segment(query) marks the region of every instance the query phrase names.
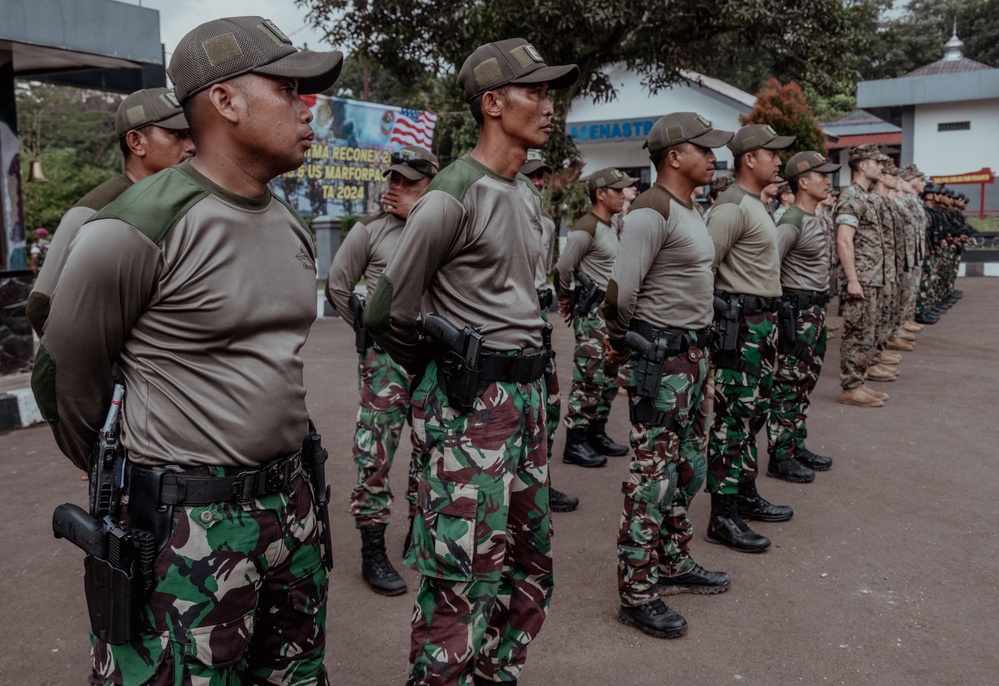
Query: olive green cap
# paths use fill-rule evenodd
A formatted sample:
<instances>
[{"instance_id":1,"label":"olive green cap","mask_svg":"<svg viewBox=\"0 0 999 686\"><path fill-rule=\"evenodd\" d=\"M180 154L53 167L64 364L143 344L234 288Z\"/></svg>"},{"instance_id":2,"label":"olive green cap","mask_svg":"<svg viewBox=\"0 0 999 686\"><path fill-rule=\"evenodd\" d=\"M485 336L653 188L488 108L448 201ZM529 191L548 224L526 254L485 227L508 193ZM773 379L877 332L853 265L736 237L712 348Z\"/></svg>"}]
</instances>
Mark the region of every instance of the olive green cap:
<instances>
[{"instance_id":1,"label":"olive green cap","mask_svg":"<svg viewBox=\"0 0 999 686\"><path fill-rule=\"evenodd\" d=\"M799 177L807 172L814 171L821 173L829 173L837 171L841 168L841 165L830 162L820 153L816 151L807 151L798 153L790 158L785 166L784 175L786 179L793 179Z\"/></svg>"},{"instance_id":2,"label":"olive green cap","mask_svg":"<svg viewBox=\"0 0 999 686\"><path fill-rule=\"evenodd\" d=\"M521 38L512 38L480 46L464 61L457 78L457 83L463 90L464 101L468 102L487 91L509 84L529 84L548 83L551 90L571 86L578 78L579 70L576 65L548 66L532 44Z\"/></svg>"},{"instance_id":3,"label":"olive green cap","mask_svg":"<svg viewBox=\"0 0 999 686\"><path fill-rule=\"evenodd\" d=\"M548 164L544 162L543 156L541 151L536 149L530 149L527 154L527 159L520 169L520 173L529 176L540 169L547 173L551 173L552 169Z\"/></svg>"},{"instance_id":4,"label":"olive green cap","mask_svg":"<svg viewBox=\"0 0 999 686\"><path fill-rule=\"evenodd\" d=\"M297 79L299 94L320 93L334 84L342 68L343 56L339 51L323 52L299 51L285 34L271 21L258 16L244 16L223 18L203 23L185 35L178 44L171 58L167 72L175 86L177 98L183 104L192 96L213 85L247 73Z\"/></svg>"},{"instance_id":5,"label":"olive green cap","mask_svg":"<svg viewBox=\"0 0 999 686\"><path fill-rule=\"evenodd\" d=\"M635 184L638 180L614 168L605 168L594 172L587 180L587 191L591 193L599 188L623 189Z\"/></svg>"},{"instance_id":6,"label":"olive green cap","mask_svg":"<svg viewBox=\"0 0 999 686\"><path fill-rule=\"evenodd\" d=\"M391 165L383 171L383 177L387 178L391 172L397 172L411 181L415 181L421 178L433 178L439 171L439 160L431 151L419 146L406 146L391 154Z\"/></svg>"},{"instance_id":7,"label":"olive green cap","mask_svg":"<svg viewBox=\"0 0 999 686\"><path fill-rule=\"evenodd\" d=\"M682 143L689 142L707 148L718 148L726 145L732 140L734 133L727 131L713 129L711 122L699 114L692 112L678 112L668 114L660 118L653 126L643 147L647 147L650 153Z\"/></svg>"},{"instance_id":8,"label":"olive green cap","mask_svg":"<svg viewBox=\"0 0 999 686\"><path fill-rule=\"evenodd\" d=\"M151 88L137 91L129 95L120 103L115 116L115 133L118 138L123 137L128 131L142 128L149 125L154 125L171 130L187 130L189 126L179 102L173 91L165 88Z\"/></svg>"},{"instance_id":9,"label":"olive green cap","mask_svg":"<svg viewBox=\"0 0 999 686\"><path fill-rule=\"evenodd\" d=\"M744 154L761 148L771 150L784 150L794 143L795 136L779 136L770 125L749 125L741 128L734 135L728 146L734 156L738 157Z\"/></svg>"}]
</instances>

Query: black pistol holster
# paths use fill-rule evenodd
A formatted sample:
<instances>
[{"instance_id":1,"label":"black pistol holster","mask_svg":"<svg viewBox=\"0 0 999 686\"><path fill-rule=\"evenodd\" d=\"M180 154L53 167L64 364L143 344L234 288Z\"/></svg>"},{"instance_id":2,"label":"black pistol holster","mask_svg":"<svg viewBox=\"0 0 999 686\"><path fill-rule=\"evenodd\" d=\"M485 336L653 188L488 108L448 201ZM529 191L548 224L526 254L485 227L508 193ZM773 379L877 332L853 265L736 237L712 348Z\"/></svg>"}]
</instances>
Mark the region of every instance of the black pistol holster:
<instances>
[{"instance_id":1,"label":"black pistol holster","mask_svg":"<svg viewBox=\"0 0 999 686\"><path fill-rule=\"evenodd\" d=\"M354 316L355 348L359 355L364 355L369 348L376 344L363 324L363 316L366 306L366 300L356 293L352 293L348 300L348 304Z\"/></svg>"},{"instance_id":2,"label":"black pistol holster","mask_svg":"<svg viewBox=\"0 0 999 686\"><path fill-rule=\"evenodd\" d=\"M575 286L570 297L569 306L569 312L566 322L575 317L585 317L602 302L606 293L598 287L596 280L581 271L574 272Z\"/></svg>"},{"instance_id":3,"label":"black pistol holster","mask_svg":"<svg viewBox=\"0 0 999 686\"><path fill-rule=\"evenodd\" d=\"M763 373L759 366L749 363L741 357L739 339L745 316L750 316L762 313L776 311L779 300L752 295L732 294L719 290L714 293L715 324L718 338L718 347L714 362L716 367L738 371L757 378Z\"/></svg>"},{"instance_id":4,"label":"black pistol holster","mask_svg":"<svg viewBox=\"0 0 999 686\"><path fill-rule=\"evenodd\" d=\"M783 354L792 356L805 362L810 366L814 364L814 360L807 350L797 343L797 321L802 310L815 306L825 306L828 301L828 294L817 292L785 290L778 305L778 351Z\"/></svg>"}]
</instances>

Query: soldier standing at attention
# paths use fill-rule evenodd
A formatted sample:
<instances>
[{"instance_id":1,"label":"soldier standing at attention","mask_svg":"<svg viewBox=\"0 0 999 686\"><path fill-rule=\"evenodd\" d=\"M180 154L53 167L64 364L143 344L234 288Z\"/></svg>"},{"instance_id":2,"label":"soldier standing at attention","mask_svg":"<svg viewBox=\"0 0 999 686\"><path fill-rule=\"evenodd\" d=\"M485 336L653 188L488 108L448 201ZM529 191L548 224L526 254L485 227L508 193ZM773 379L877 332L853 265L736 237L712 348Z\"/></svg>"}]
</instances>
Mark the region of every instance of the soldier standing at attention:
<instances>
[{"instance_id":1,"label":"soldier standing at attention","mask_svg":"<svg viewBox=\"0 0 999 686\"><path fill-rule=\"evenodd\" d=\"M32 385L39 405L63 453L84 469L112 397L111 366L116 363L126 387L122 441L127 450L127 528L161 533L151 589L141 609L139 635L120 645L95 642L92 667L100 679L114 684L233 683L320 685L329 683L324 665L327 577L320 551L321 530L310 487L302 472L302 446L309 429L300 352L316 314L314 248L304 220L267 190L272 178L301 166L312 142L311 114L298 94L322 92L334 83L342 66L341 52L299 52L274 24L258 16L207 21L183 37L175 49L168 70L198 146L199 156L134 184L80 229L66 262L35 364Z\"/></svg>"},{"instance_id":2,"label":"soldier standing at attention","mask_svg":"<svg viewBox=\"0 0 999 686\"><path fill-rule=\"evenodd\" d=\"M579 77L576 65L548 67L535 47L522 39L508 39L478 47L459 69L458 83L480 128L476 148L441 171L413 210L399 244L381 278L363 319L369 331L399 363L421 378L412 397L413 406L422 406L424 438L428 456L418 495L419 511L407 560L422 574L412 621L410 685L515 683L525 663L527 646L544 624L553 589L544 376L551 356L548 325L541 316L536 288L543 229L540 196L527 178L519 174L529 149L543 146L552 131L553 110L547 89L569 87ZM422 313L426 340L421 338L418 321Z\"/></svg>"},{"instance_id":3,"label":"soldier standing at attention","mask_svg":"<svg viewBox=\"0 0 999 686\"><path fill-rule=\"evenodd\" d=\"M599 310L618 252L619 241L611 222L613 216L622 210L624 203L624 189L634 184L636 180L611 167L594 172L587 181L587 188L593 208L570 229L567 241L556 266L556 289L560 315L572 317L575 339L574 362L571 387L568 399L568 412L563 421L567 429L563 462L586 467L600 467L606 464L606 456L622 456L628 453L627 447L616 443L606 435L606 426L613 399L617 393L616 379L618 367L605 363L603 341L606 336L606 326ZM570 312L571 283L575 277L577 296Z\"/></svg>"},{"instance_id":4,"label":"soldier standing at attention","mask_svg":"<svg viewBox=\"0 0 999 686\"><path fill-rule=\"evenodd\" d=\"M879 151L875 144L852 147L848 156L853 184L843 190L833 213L837 231L837 248L839 259L838 277L843 325L841 341L841 403L865 407L881 407L888 396L867 387L864 382L870 368L878 364L880 358L876 337L881 295L885 285L885 254L882 224L875 201L871 198L872 186L882 173L882 163L878 161Z\"/></svg>"},{"instance_id":5,"label":"soldier standing at attention","mask_svg":"<svg viewBox=\"0 0 999 686\"><path fill-rule=\"evenodd\" d=\"M643 352L635 350L625 372L628 382L634 456L623 490L625 497L618 542L618 584L621 602L619 620L659 639L681 636L688 630L685 619L665 605L659 596L685 592L711 594L727 591L731 581L727 573L707 571L693 561L688 548L693 533L687 510L693 497L703 483L705 471L705 424L708 400L704 392L708 376L708 352L711 335L714 247L699 210L691 197L694 187L711 182L716 158L711 149L727 144L734 134L712 128L710 122L694 112L668 114L653 125L646 143L657 174L655 185L637 197L627 217L620 251L602 308L607 323L606 358L615 363L625 362L625 334L639 335L651 348Z\"/></svg>"},{"instance_id":6,"label":"soldier standing at attention","mask_svg":"<svg viewBox=\"0 0 999 686\"><path fill-rule=\"evenodd\" d=\"M362 577L377 594L392 596L406 592L406 585L387 557L384 536L390 520L390 506L393 499L389 473L410 406L410 377L364 330L358 318L364 304L354 295L354 287L363 276L369 299L400 238L411 210L439 170L438 158L423 147L408 146L391 154L391 164L384 173L389 183L388 192L380 199L386 211L363 218L353 226L336 254L328 276L326 296L344 322L355 328L359 359L358 384L360 399L352 451L359 476L350 496L350 510L362 539ZM414 494L420 467L420 441L413 433L409 491Z\"/></svg>"},{"instance_id":7,"label":"soldier standing at attention","mask_svg":"<svg viewBox=\"0 0 999 686\"><path fill-rule=\"evenodd\" d=\"M828 174L839 170L841 165L830 163L819 152L809 151L793 155L785 166L785 177L794 195L794 203L782 216L777 228L781 265L781 305L778 311L778 352L770 410L767 423L769 460L767 475L790 482L803 483L813 481L815 471L826 471L832 466L831 458L814 454L805 445L807 434L806 420L810 395L817 383L826 349L826 307L828 300L831 240L827 227L818 215L819 204L828 197L830 186ZM794 318L793 330L789 316Z\"/></svg>"},{"instance_id":8,"label":"soldier standing at attention","mask_svg":"<svg viewBox=\"0 0 999 686\"><path fill-rule=\"evenodd\" d=\"M91 191L80 200L64 215L56 231L46 257L46 262L29 296L26 311L27 316L36 333L41 336L50 306L50 302L66 261L71 243L80 227L98 211L115 199L134 183L194 156L194 146L187 121L173 91L161 87L133 92L120 103L115 115L115 131L121 151L124 170L122 174L106 181Z\"/></svg>"},{"instance_id":9,"label":"soldier standing at attention","mask_svg":"<svg viewBox=\"0 0 999 686\"><path fill-rule=\"evenodd\" d=\"M548 284L548 277L553 266L554 248L558 238L558 232L553 218L543 211L542 216L543 229L542 236L542 261L537 272L536 285L542 317L547 321L548 317L547 313L553 302L553 292ZM546 405L547 452L549 465L552 455L554 434L558 427L561 413L561 399L555 357L550 360L550 369L546 377L547 400ZM543 194L546 174L552 174L552 168L545 163L540 150L533 149L528 151L528 158L519 171L532 182L539 194ZM579 498L550 487L551 510L555 512L567 512L575 510L579 503Z\"/></svg>"},{"instance_id":10,"label":"soldier standing at attention","mask_svg":"<svg viewBox=\"0 0 999 686\"><path fill-rule=\"evenodd\" d=\"M716 325L720 343L715 359L714 382L714 418L709 432L707 489L713 499L707 540L743 552L759 553L769 548L770 540L750 529L743 519L776 522L789 520L794 514L790 507L771 504L757 493L756 480L758 469L756 435L767 422L776 358L776 309L781 290L776 228L759 194L776 181L780 165L779 151L791 146L795 137L778 135L770 125L753 125L740 128L728 145L734 157L735 184L719 197L706 224L714 243Z\"/></svg>"}]
</instances>

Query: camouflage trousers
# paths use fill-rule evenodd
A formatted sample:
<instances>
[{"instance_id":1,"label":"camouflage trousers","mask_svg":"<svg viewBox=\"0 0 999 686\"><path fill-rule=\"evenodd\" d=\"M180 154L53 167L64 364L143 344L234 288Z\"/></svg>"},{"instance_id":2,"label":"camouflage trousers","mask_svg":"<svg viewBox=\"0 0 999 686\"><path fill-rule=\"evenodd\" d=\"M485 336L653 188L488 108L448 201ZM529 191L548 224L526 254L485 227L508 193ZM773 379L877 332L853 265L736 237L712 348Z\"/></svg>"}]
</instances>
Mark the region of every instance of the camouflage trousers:
<instances>
[{"instance_id":1,"label":"camouflage trousers","mask_svg":"<svg viewBox=\"0 0 999 686\"><path fill-rule=\"evenodd\" d=\"M936 295L936 283L938 279L939 249L934 247L929 249L926 257L923 262L923 267L916 302L916 313L921 314L931 309L937 304Z\"/></svg>"},{"instance_id":2,"label":"camouflage trousers","mask_svg":"<svg viewBox=\"0 0 999 686\"><path fill-rule=\"evenodd\" d=\"M767 420L768 450L770 461L781 462L793 457L795 449L804 448L807 435L806 419L809 405L809 396L816 386L821 370L827 342L826 313L824 306L814 305L799 311L796 326L796 344L811 360L805 359L800 356L778 352L770 409Z\"/></svg>"},{"instance_id":3,"label":"camouflage trousers","mask_svg":"<svg viewBox=\"0 0 999 686\"><path fill-rule=\"evenodd\" d=\"M114 646L94 641L92 684L136 686L220 686L231 684L327 685L328 679L324 664L327 579L319 548L320 527L314 513L311 489L305 477L297 476L289 493L267 495L245 504L221 503L197 507L176 507L173 513L173 531L154 565L155 585L142 613L142 635L127 644Z\"/></svg>"},{"instance_id":4,"label":"camouflage trousers","mask_svg":"<svg viewBox=\"0 0 999 686\"><path fill-rule=\"evenodd\" d=\"M878 362L879 356L876 334L881 287L863 286L865 299L853 298L844 291L840 294L840 299L843 316L843 329L840 346L841 358L840 382L843 389L850 389L863 384L868 368Z\"/></svg>"},{"instance_id":5,"label":"camouflage trousers","mask_svg":"<svg viewBox=\"0 0 999 686\"><path fill-rule=\"evenodd\" d=\"M879 350L884 349L886 341L893 336L897 326L893 325L897 306L898 292L897 275L892 271L891 276L886 269L885 285L880 292L875 330L876 344ZM864 287L865 294L868 289Z\"/></svg>"},{"instance_id":6,"label":"camouflage trousers","mask_svg":"<svg viewBox=\"0 0 999 686\"><path fill-rule=\"evenodd\" d=\"M713 375L714 382L713 403L714 416L708 435L707 459L708 463L707 491L714 494L736 494L741 483L755 480L758 473L756 435L764 426L769 412L776 355L776 314L766 312L744 317L739 333L737 348L741 362L756 367L757 375L734 369L720 368L716 363Z\"/></svg>"},{"instance_id":7,"label":"camouflage trousers","mask_svg":"<svg viewBox=\"0 0 999 686\"><path fill-rule=\"evenodd\" d=\"M390 523L390 506L393 499L389 474L410 407L409 378L405 370L386 353L371 346L360 359L358 369L358 384L360 400L353 446L353 455L357 470L357 481L350 495L349 511L357 527ZM410 514L415 516L415 495L420 466L420 440L411 428L412 455L410 459L407 496L410 500Z\"/></svg>"},{"instance_id":8,"label":"camouflage trousers","mask_svg":"<svg viewBox=\"0 0 999 686\"><path fill-rule=\"evenodd\" d=\"M687 511L693 497L703 484L706 470L705 447L705 424L708 399L705 393L709 365L706 350L691 347L688 352L666 360L657 398L652 400L656 409L667 413L680 427L680 434L669 428L633 422L630 438L634 454L630 465L629 480L623 483L624 503L618 539L618 586L622 605L635 606L649 602L656 597L655 585L661 575L672 576L688 572L695 565L688 550L693 530ZM628 376L629 401L634 407L639 401L631 369L622 369L622 376Z\"/></svg>"},{"instance_id":9,"label":"camouflage trousers","mask_svg":"<svg viewBox=\"0 0 999 686\"><path fill-rule=\"evenodd\" d=\"M616 379L619 366L605 364L603 349L603 341L607 334L606 324L596 309L584 317L575 317L573 321L576 342L573 361L572 383L568 397L568 410L563 420L565 428L586 428L594 421L606 420L609 415L613 399L617 393Z\"/></svg>"},{"instance_id":10,"label":"camouflage trousers","mask_svg":"<svg viewBox=\"0 0 999 686\"><path fill-rule=\"evenodd\" d=\"M561 416L561 408L562 402L555 358L553 357L549 364L549 371L545 379L547 396L546 411L547 454L550 462L552 454L554 435L558 427Z\"/></svg>"},{"instance_id":11,"label":"camouflage trousers","mask_svg":"<svg viewBox=\"0 0 999 686\"><path fill-rule=\"evenodd\" d=\"M902 312L902 322L911 320L915 317L920 283L923 272L922 265L923 261L918 261L907 274L905 301Z\"/></svg>"},{"instance_id":12,"label":"camouflage trousers","mask_svg":"<svg viewBox=\"0 0 999 686\"><path fill-rule=\"evenodd\" d=\"M938 295L940 300L947 298L954 289L960 266L961 256L957 249L953 246L949 246L944 252L942 275L941 291Z\"/></svg>"},{"instance_id":13,"label":"camouflage trousers","mask_svg":"<svg viewBox=\"0 0 999 686\"><path fill-rule=\"evenodd\" d=\"M539 632L547 616L553 588L547 447L544 404L547 390L542 379L529 384L494 381L476 401L472 412L463 413L451 407L437 380L437 364L432 361L413 396L428 453L418 493L419 514L414 523L412 544L405 561L422 574L412 622L409 684L468 685L474 673L487 680L508 681L517 679L525 663L527 646Z\"/></svg>"}]
</instances>

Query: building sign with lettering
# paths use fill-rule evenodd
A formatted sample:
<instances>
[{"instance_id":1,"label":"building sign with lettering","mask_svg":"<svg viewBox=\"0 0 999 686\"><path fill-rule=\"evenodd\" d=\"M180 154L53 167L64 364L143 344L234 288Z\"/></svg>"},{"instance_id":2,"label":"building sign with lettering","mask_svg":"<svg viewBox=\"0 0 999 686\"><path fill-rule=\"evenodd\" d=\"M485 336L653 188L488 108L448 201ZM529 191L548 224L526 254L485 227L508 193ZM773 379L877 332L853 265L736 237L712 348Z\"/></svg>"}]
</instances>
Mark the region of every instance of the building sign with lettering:
<instances>
[{"instance_id":1,"label":"building sign with lettering","mask_svg":"<svg viewBox=\"0 0 999 686\"><path fill-rule=\"evenodd\" d=\"M656 120L655 118L635 119L588 122L576 122L567 124L569 136L578 143L585 142L614 142L634 140L645 141Z\"/></svg>"}]
</instances>

